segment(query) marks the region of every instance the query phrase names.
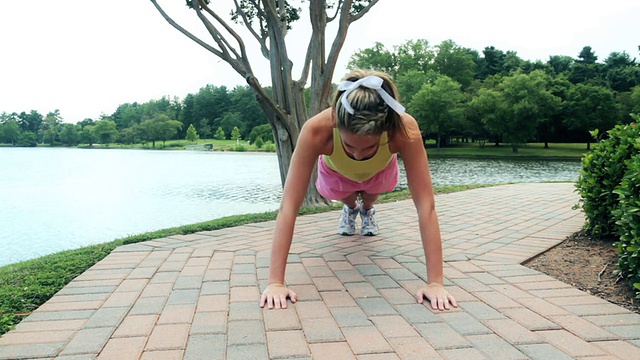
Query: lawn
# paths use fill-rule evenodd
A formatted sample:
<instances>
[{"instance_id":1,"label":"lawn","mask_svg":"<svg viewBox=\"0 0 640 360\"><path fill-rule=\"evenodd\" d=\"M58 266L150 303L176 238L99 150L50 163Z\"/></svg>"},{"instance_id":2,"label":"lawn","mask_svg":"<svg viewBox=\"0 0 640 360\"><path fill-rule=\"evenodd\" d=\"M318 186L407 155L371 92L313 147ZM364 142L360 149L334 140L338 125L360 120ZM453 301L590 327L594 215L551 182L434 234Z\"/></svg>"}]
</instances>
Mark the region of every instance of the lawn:
<instances>
[{"instance_id":1,"label":"lawn","mask_svg":"<svg viewBox=\"0 0 640 360\"><path fill-rule=\"evenodd\" d=\"M587 151L585 143L549 143L547 148L544 147L544 143L530 143L522 145L518 148L518 152L514 153L510 144L501 144L497 146L493 143L486 143L484 147L480 147L478 143L453 143L446 147L437 148L433 142L427 143L427 151L430 157L478 157L483 158L504 157L527 158L569 158L573 159L582 157Z\"/></svg>"}]
</instances>

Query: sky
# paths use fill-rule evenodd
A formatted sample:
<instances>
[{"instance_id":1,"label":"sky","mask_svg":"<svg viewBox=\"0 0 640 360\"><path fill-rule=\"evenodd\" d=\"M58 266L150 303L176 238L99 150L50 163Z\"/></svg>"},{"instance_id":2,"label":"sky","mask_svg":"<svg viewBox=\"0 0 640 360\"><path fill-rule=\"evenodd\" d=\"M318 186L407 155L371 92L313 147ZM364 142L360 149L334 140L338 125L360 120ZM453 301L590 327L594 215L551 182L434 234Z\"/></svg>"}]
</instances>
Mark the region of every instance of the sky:
<instances>
[{"instance_id":1,"label":"sky","mask_svg":"<svg viewBox=\"0 0 640 360\"><path fill-rule=\"evenodd\" d=\"M142 103L165 96L182 98L208 84L232 88L246 83L230 66L170 26L149 0L120 0L98 1L74 0L32 0L28 1L0 1L0 111L9 113L36 110L44 115L57 109L65 122L75 123L86 118L99 119L101 115L111 115L121 103ZM450 39L460 46L481 51L489 45L504 51L515 51L522 59L547 61L551 55L565 55L576 58L584 46L591 46L601 62L612 52L626 52L639 60L640 33L636 27L640 15L640 0L610 0L606 2L589 0L539 0L532 2L505 0L381 0L365 16L351 25L335 71L334 83L347 72L346 65L350 56L379 42L389 50L410 40L426 39L433 46ZM303 3L304 14L287 37L287 48L294 65L294 79L298 77L309 39L308 12ZM184 0L158 0L159 4L181 25L205 40L209 39L195 13L187 8ZM245 36L255 74L262 85L269 85L269 66L260 55L253 40ZM212 0L214 10L222 8L221 14L229 14L231 0ZM326 34L328 47L336 33L331 24Z\"/></svg>"}]
</instances>

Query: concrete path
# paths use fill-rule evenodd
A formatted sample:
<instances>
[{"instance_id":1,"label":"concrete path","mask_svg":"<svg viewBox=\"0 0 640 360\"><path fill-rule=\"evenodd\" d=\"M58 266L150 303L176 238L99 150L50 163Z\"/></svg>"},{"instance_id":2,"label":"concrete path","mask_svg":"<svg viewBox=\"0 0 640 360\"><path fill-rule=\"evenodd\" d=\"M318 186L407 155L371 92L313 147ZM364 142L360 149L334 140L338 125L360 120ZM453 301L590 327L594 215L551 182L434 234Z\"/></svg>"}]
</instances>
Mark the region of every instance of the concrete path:
<instances>
[{"instance_id":1,"label":"concrete path","mask_svg":"<svg viewBox=\"0 0 640 360\"><path fill-rule=\"evenodd\" d=\"M121 247L65 287L0 340L0 359L293 359L615 359L640 359L640 316L519 264L555 245L583 226L583 214L570 208L579 200L572 184L518 184L479 189L436 196L444 244L446 281L449 291L455 295L461 308L446 312L433 311L413 300L413 293L424 284L426 272L413 204L410 200L377 206L381 233L378 237L344 237L335 235L338 212L299 217L287 273L287 281L299 296L299 301L285 310L262 310L257 303L267 275L273 221L184 236L175 236Z\"/></svg>"}]
</instances>

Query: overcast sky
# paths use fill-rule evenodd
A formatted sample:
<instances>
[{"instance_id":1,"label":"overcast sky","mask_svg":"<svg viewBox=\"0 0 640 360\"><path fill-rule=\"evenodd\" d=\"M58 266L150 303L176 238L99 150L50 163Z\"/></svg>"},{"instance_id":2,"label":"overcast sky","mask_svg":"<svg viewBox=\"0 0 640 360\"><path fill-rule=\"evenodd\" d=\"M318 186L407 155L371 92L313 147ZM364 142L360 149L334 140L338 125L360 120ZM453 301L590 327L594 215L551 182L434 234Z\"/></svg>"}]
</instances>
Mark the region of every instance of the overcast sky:
<instances>
[{"instance_id":1,"label":"overcast sky","mask_svg":"<svg viewBox=\"0 0 640 360\"><path fill-rule=\"evenodd\" d=\"M207 84L232 88L237 85L244 85L244 80L227 65L171 27L148 0L111 0L107 1L61 0L2 1L0 5L0 112L18 112L36 110L43 115L58 108L65 122L75 123L86 118L98 119L101 114L109 115L121 104L129 102L145 102L166 96L182 98L189 93L194 93ZM427 39L432 46L449 39L461 46L481 51L488 45L504 51L515 51L522 59L547 61L550 55L566 55L576 58L583 46L591 46L601 61L614 51L625 51L637 59L640 40L637 22L640 17L640 0L610 0L606 2L586 0L542 0L524 2L508 0L439 0L381 0L368 14L351 26L336 71L335 82L344 75L349 57L355 52L381 42L390 50L408 40ZM308 12L303 4L304 13L287 38L290 57L299 68L308 43ZM197 34L204 35L199 22L181 0L158 0L168 13L182 25ZM269 84L268 67L256 51L256 44L247 38L246 43L251 50L255 73L262 84ZM216 8L230 0L217 0L212 2ZM331 31L328 37L330 43L335 33Z\"/></svg>"}]
</instances>

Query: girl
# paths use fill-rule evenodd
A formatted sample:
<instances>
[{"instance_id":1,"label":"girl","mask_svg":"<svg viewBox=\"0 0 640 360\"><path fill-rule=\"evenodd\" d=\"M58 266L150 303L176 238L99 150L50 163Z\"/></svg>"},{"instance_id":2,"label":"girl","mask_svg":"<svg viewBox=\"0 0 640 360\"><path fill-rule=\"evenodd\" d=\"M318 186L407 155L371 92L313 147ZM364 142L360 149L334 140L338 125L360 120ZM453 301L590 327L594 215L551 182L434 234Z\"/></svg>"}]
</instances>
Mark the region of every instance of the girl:
<instances>
[{"instance_id":1,"label":"girl","mask_svg":"<svg viewBox=\"0 0 640 360\"><path fill-rule=\"evenodd\" d=\"M260 307L287 308L287 297L294 303L298 296L284 285L286 262L292 241L295 220L306 193L313 167L318 160L318 178L316 185L321 195L329 199L340 200L344 205L340 218L338 232L344 235L354 235L356 231L356 219L359 214L362 220L359 233L366 236L378 235L374 204L381 193L391 191L396 185L398 178L397 154L401 154L404 164L409 188L418 213L421 238L426 257L428 278L427 285L416 292L416 299L421 304L427 297L433 309L443 310L458 306L455 300L443 287L442 246L427 158L420 132L416 120L404 112L404 107L396 100L398 96L397 89L385 73L356 70L347 75L339 86L331 108L325 110L308 120L303 126L291 161L275 226L268 284L260 299Z\"/></svg>"}]
</instances>

